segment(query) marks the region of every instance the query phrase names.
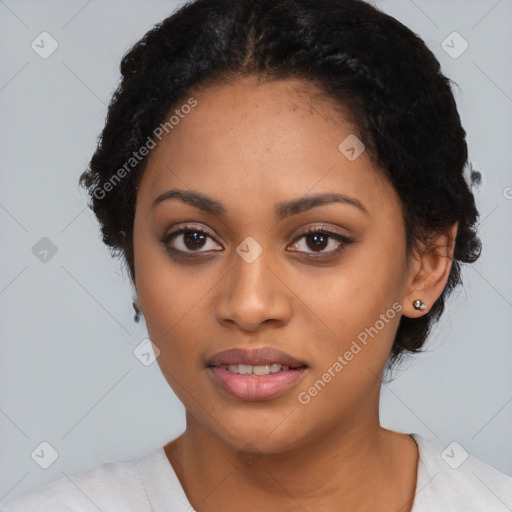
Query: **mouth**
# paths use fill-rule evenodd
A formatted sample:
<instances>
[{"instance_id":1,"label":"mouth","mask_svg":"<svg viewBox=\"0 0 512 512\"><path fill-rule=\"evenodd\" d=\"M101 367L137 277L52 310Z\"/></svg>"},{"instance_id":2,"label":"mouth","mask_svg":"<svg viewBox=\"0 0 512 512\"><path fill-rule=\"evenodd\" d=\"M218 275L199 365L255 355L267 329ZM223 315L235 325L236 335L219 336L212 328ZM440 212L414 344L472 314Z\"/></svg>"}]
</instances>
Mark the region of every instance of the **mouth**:
<instances>
[{"instance_id":1,"label":"mouth","mask_svg":"<svg viewBox=\"0 0 512 512\"><path fill-rule=\"evenodd\" d=\"M257 365L241 364L219 365L220 366L213 365L208 367L215 368L220 368L235 374L260 377L263 376L302 368L306 368L306 366L300 366L294 367L277 363L272 363L270 364L261 364Z\"/></svg>"},{"instance_id":2,"label":"mouth","mask_svg":"<svg viewBox=\"0 0 512 512\"><path fill-rule=\"evenodd\" d=\"M217 387L232 398L247 401L267 401L282 395L297 384L308 368L307 364L281 351L268 347L250 350L246 349L233 349L218 353L208 360L207 368Z\"/></svg>"}]
</instances>

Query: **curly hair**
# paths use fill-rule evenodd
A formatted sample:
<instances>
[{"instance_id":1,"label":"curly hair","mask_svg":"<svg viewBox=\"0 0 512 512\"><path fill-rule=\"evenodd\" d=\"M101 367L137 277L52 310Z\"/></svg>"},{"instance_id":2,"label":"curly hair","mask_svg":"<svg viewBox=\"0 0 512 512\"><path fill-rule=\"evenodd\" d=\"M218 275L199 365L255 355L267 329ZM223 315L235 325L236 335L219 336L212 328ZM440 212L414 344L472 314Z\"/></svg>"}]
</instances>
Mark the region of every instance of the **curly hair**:
<instances>
[{"instance_id":1,"label":"curly hair","mask_svg":"<svg viewBox=\"0 0 512 512\"><path fill-rule=\"evenodd\" d=\"M179 103L184 101L191 89L250 75L276 80L294 78L316 85L323 94L350 115L372 160L385 174L396 190L402 203L408 251L458 223L452 267L444 290L428 313L419 318L401 318L388 364L397 363L405 352L420 352L432 326L443 312L446 298L461 281L460 264L474 262L482 250L475 228L478 216L473 195L464 176L468 155L465 136L451 89L451 81L441 73L439 62L421 39L396 19L360 0L197 0L186 4L153 28L123 57L120 68L122 79L110 103L105 125L89 167L81 176L80 183L90 193L90 206L99 220L103 240L114 255L123 256L134 281L133 248L133 226L137 188L148 158L139 158L128 171L126 165Z\"/></svg>"}]
</instances>

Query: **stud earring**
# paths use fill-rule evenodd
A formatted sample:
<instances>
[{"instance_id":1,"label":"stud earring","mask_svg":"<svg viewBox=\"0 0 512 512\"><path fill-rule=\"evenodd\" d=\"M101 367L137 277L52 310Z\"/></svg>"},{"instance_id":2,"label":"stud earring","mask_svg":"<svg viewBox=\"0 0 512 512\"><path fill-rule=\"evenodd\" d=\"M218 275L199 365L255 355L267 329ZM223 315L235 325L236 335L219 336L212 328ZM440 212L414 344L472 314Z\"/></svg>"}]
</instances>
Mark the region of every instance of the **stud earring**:
<instances>
[{"instance_id":1,"label":"stud earring","mask_svg":"<svg viewBox=\"0 0 512 512\"><path fill-rule=\"evenodd\" d=\"M140 306L138 300L139 299L135 299L132 304L133 308L135 312L134 321L138 323L140 319L141 314Z\"/></svg>"},{"instance_id":2,"label":"stud earring","mask_svg":"<svg viewBox=\"0 0 512 512\"><path fill-rule=\"evenodd\" d=\"M417 310L425 310L427 306L420 300L418 299L413 302L413 307Z\"/></svg>"}]
</instances>

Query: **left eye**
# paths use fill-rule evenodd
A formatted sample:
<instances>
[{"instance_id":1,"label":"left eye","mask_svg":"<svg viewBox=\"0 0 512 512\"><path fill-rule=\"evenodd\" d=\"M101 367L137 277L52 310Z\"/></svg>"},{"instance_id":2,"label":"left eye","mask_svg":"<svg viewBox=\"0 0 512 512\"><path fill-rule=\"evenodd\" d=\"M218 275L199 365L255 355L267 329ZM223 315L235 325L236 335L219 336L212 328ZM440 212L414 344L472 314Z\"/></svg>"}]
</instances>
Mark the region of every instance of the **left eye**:
<instances>
[{"instance_id":1,"label":"left eye","mask_svg":"<svg viewBox=\"0 0 512 512\"><path fill-rule=\"evenodd\" d=\"M315 253L335 253L339 252L347 245L351 243L351 240L340 234L325 230L324 228L320 228L307 231L301 234L293 244L292 246L295 247L298 252ZM304 246L312 250L310 251L304 250ZM328 250L323 250L329 247L331 248Z\"/></svg>"}]
</instances>

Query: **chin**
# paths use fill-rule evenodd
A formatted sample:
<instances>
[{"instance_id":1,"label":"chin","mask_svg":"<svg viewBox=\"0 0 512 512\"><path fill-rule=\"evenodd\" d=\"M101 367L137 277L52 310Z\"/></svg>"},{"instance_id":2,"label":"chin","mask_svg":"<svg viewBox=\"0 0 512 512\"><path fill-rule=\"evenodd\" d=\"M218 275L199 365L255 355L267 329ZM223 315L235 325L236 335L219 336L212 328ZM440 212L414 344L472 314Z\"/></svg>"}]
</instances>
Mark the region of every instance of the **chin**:
<instances>
[{"instance_id":1,"label":"chin","mask_svg":"<svg viewBox=\"0 0 512 512\"><path fill-rule=\"evenodd\" d=\"M207 428L224 443L236 451L264 454L279 454L298 447L304 443L309 436L304 432L298 432L296 420L293 415L283 414L263 414L256 413L252 415L245 412L240 414L225 414L221 429L218 424L209 424Z\"/></svg>"}]
</instances>

